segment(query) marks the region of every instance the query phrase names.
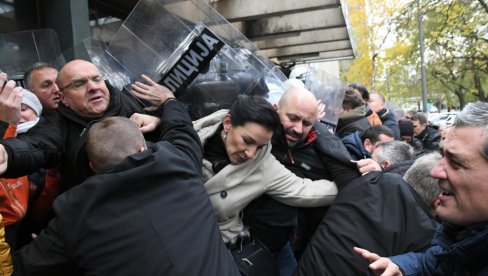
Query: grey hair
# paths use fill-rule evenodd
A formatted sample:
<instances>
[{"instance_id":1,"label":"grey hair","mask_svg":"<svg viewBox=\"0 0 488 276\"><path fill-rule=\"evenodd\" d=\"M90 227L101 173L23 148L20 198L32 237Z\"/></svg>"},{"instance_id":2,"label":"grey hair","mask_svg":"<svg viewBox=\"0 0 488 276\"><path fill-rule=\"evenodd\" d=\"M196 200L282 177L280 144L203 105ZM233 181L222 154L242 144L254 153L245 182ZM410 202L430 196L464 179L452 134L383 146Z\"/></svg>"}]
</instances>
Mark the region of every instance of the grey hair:
<instances>
[{"instance_id":1,"label":"grey hair","mask_svg":"<svg viewBox=\"0 0 488 276\"><path fill-rule=\"evenodd\" d=\"M415 160L415 155L414 148L408 144L404 142L396 140L387 141L378 143L375 147L376 148L382 147L380 148L383 149L375 154L378 160L375 160L382 165L385 161L389 161L392 165L402 161L411 160Z\"/></svg>"},{"instance_id":2,"label":"grey hair","mask_svg":"<svg viewBox=\"0 0 488 276\"><path fill-rule=\"evenodd\" d=\"M488 160L488 103L484 102L476 102L467 104L461 112L457 115L453 125L454 128L463 127L477 127L482 128L485 135L485 142L482 149L481 153L486 160Z\"/></svg>"},{"instance_id":3,"label":"grey hair","mask_svg":"<svg viewBox=\"0 0 488 276\"><path fill-rule=\"evenodd\" d=\"M57 69L54 65L44 62L37 62L33 64L25 71L25 72L23 77L25 85L27 89L32 89L32 75L33 71L37 70L41 70L47 68L49 68L57 70Z\"/></svg>"},{"instance_id":4,"label":"grey hair","mask_svg":"<svg viewBox=\"0 0 488 276\"><path fill-rule=\"evenodd\" d=\"M434 200L438 197L441 192L441 190L438 185L439 180L432 177L431 174L432 169L433 169L442 157L440 153L436 152L434 152L427 154L423 155L418 158L407 171L404 176L404 180L413 188L431 210L434 215L434 208L433 204Z\"/></svg>"}]
</instances>

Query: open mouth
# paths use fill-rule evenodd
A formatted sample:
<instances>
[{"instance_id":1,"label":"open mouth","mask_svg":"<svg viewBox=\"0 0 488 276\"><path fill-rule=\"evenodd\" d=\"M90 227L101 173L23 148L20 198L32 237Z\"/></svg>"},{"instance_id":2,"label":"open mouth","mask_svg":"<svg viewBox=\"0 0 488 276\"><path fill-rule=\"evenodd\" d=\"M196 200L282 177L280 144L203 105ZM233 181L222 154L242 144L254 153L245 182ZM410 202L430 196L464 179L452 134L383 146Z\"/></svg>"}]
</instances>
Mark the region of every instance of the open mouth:
<instances>
[{"instance_id":1,"label":"open mouth","mask_svg":"<svg viewBox=\"0 0 488 276\"><path fill-rule=\"evenodd\" d=\"M90 102L97 101L103 98L100 96L95 96L97 97L93 97L89 100Z\"/></svg>"}]
</instances>

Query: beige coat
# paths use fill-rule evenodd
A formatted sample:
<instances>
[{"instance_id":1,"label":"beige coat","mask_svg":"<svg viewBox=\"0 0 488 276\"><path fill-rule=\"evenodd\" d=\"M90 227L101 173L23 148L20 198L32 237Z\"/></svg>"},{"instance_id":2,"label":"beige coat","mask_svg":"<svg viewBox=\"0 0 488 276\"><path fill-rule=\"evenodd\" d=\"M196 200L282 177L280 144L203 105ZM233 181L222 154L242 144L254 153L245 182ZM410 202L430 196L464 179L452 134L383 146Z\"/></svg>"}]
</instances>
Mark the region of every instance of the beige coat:
<instances>
[{"instance_id":1,"label":"beige coat","mask_svg":"<svg viewBox=\"0 0 488 276\"><path fill-rule=\"evenodd\" d=\"M271 153L271 143L269 143L258 151L254 158L238 165L229 164L218 173L214 175L211 163L207 160L203 160L203 180L216 214L220 230L225 242L236 236L243 227L241 212L250 202L265 193L285 204L298 207L311 207L328 205L332 203L337 193L337 188L333 181L323 180L314 181L298 177L283 166ZM227 110L221 110L194 122L194 126L198 133L203 144L215 133L222 122Z\"/></svg>"}]
</instances>

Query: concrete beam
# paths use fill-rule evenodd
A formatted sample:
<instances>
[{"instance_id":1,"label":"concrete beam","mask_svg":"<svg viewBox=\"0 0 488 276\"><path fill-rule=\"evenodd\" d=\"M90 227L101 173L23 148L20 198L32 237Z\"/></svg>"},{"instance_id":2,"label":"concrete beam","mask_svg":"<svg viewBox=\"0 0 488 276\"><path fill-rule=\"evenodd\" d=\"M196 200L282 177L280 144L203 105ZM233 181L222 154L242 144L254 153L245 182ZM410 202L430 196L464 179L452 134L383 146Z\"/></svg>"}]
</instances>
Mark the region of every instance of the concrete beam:
<instances>
[{"instance_id":1,"label":"concrete beam","mask_svg":"<svg viewBox=\"0 0 488 276\"><path fill-rule=\"evenodd\" d=\"M315 43L326 42L338 41L345 40L349 40L349 36L346 28L342 27L326 29L312 31L298 32L296 36L291 36L279 38L263 40L256 41L257 47L262 50L273 48L287 47L292 46L302 45Z\"/></svg>"},{"instance_id":2,"label":"concrete beam","mask_svg":"<svg viewBox=\"0 0 488 276\"><path fill-rule=\"evenodd\" d=\"M312 53L307 55L303 54L296 55L284 56L273 58L280 63L284 63L305 62L309 62L328 61L333 60L354 59L354 54L351 48L348 50L341 50L324 52L320 52Z\"/></svg>"},{"instance_id":3,"label":"concrete beam","mask_svg":"<svg viewBox=\"0 0 488 276\"><path fill-rule=\"evenodd\" d=\"M55 30L59 39L61 50L65 55L67 61L82 55L76 52L72 47L81 43L83 39L90 37L89 13L88 6L88 1L70 0L50 0L50 4L49 7L43 7L43 16L45 19L45 26ZM68 53L64 51L69 49Z\"/></svg>"},{"instance_id":4,"label":"concrete beam","mask_svg":"<svg viewBox=\"0 0 488 276\"><path fill-rule=\"evenodd\" d=\"M287 33L291 33L299 31L308 31L328 28L347 27L340 7L335 8L325 9L279 16L276 16L255 20L246 21L245 26L245 35L251 39L262 39L271 38L273 35Z\"/></svg>"},{"instance_id":5,"label":"concrete beam","mask_svg":"<svg viewBox=\"0 0 488 276\"><path fill-rule=\"evenodd\" d=\"M214 9L215 9L230 22L255 19L265 16L276 16L286 14L295 13L328 8L336 7L340 6L340 0L302 0L298 1L294 0L269 0L265 1L259 0L217 0L210 3Z\"/></svg>"},{"instance_id":6,"label":"concrete beam","mask_svg":"<svg viewBox=\"0 0 488 276\"><path fill-rule=\"evenodd\" d=\"M300 54L315 53L342 50L347 50L351 49L351 46L349 40L341 40L343 41L326 42L303 45L287 47L277 48L259 51L264 55L270 58L275 57L296 55Z\"/></svg>"}]
</instances>

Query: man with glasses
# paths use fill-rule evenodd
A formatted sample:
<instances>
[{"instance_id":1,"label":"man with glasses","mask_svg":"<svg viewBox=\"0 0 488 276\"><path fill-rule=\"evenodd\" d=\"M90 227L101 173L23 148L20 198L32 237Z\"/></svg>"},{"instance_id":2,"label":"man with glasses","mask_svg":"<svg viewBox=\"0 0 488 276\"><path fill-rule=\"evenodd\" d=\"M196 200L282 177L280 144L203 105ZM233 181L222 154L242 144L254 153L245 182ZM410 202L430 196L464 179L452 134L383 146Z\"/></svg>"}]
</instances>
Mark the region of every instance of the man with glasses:
<instances>
[{"instance_id":1,"label":"man with glasses","mask_svg":"<svg viewBox=\"0 0 488 276\"><path fill-rule=\"evenodd\" d=\"M29 174L43 167L51 167L60 162L61 182L61 190L65 191L82 181L93 174L89 164L85 148L86 135L92 124L106 117L117 116L130 117L134 120L140 120L141 131L148 124L158 124L160 120L156 117L142 115L144 111L135 98L119 92L103 81L103 76L95 65L83 60L73 60L65 65L59 72L56 83L60 91L60 101L56 116L53 119L38 125L30 130L28 134L21 137L0 142L0 175L11 177ZM167 89L157 84L151 83L145 88L152 89ZM147 136L152 134L145 134L147 139L154 140ZM155 132L154 138L159 135Z\"/></svg>"}]
</instances>

